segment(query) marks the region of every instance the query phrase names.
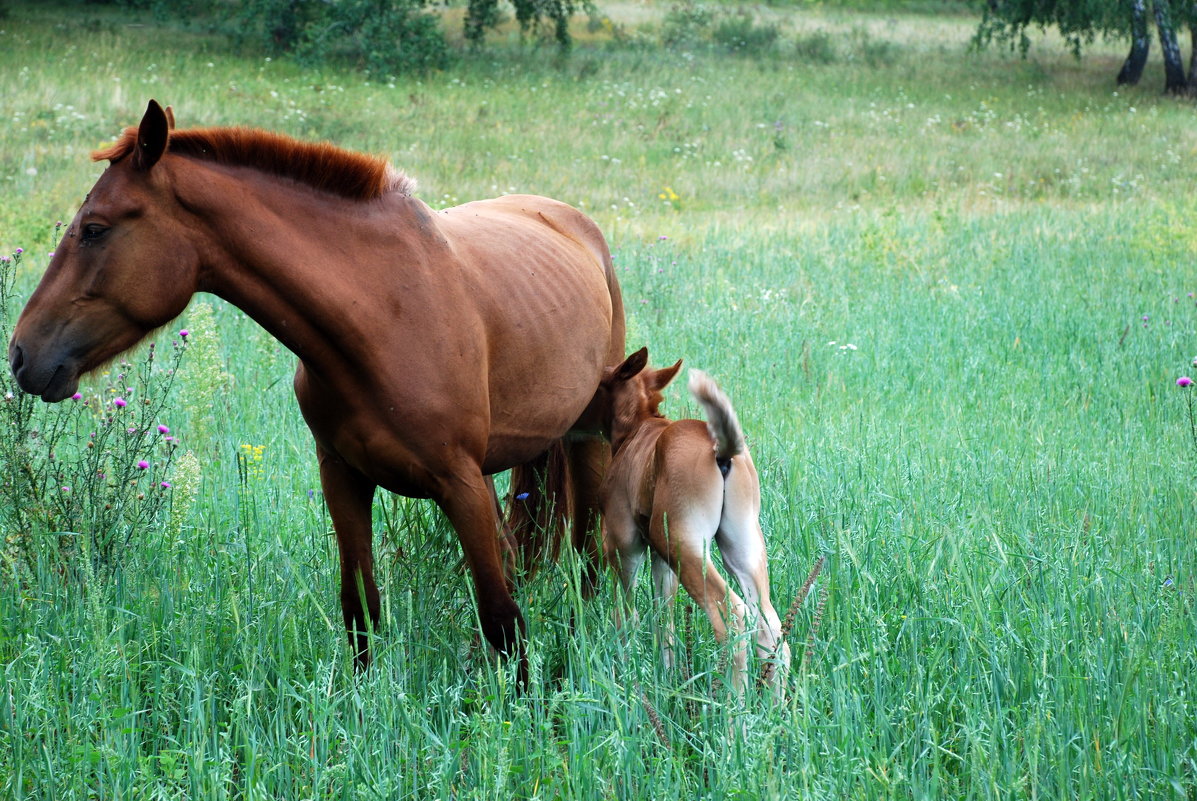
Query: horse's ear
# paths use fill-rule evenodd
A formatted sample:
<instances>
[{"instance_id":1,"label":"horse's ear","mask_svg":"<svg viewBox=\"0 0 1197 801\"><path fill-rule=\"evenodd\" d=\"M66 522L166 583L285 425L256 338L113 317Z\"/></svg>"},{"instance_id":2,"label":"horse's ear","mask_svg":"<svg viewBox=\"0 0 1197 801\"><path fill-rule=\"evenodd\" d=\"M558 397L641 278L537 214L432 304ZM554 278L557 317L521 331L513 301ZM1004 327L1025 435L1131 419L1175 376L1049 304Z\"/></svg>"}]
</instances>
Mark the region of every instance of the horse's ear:
<instances>
[{"instance_id":1,"label":"horse's ear","mask_svg":"<svg viewBox=\"0 0 1197 801\"><path fill-rule=\"evenodd\" d=\"M151 99L138 128L137 145L134 154L134 165L138 170L147 171L153 167L166 151L170 128L168 114L156 101Z\"/></svg>"},{"instance_id":2,"label":"horse's ear","mask_svg":"<svg viewBox=\"0 0 1197 801\"><path fill-rule=\"evenodd\" d=\"M682 365L682 361L680 358L673 366L652 371L649 377L649 382L652 388L659 391L665 388L676 376Z\"/></svg>"},{"instance_id":3,"label":"horse's ear","mask_svg":"<svg viewBox=\"0 0 1197 801\"><path fill-rule=\"evenodd\" d=\"M626 358L619 366L614 369L612 376L615 380L625 381L629 380L641 372L646 367L648 356L648 352L646 346Z\"/></svg>"},{"instance_id":4,"label":"horse's ear","mask_svg":"<svg viewBox=\"0 0 1197 801\"><path fill-rule=\"evenodd\" d=\"M165 107L164 112L167 119L168 130L172 131L176 128L176 124L172 106L169 105Z\"/></svg>"}]
</instances>

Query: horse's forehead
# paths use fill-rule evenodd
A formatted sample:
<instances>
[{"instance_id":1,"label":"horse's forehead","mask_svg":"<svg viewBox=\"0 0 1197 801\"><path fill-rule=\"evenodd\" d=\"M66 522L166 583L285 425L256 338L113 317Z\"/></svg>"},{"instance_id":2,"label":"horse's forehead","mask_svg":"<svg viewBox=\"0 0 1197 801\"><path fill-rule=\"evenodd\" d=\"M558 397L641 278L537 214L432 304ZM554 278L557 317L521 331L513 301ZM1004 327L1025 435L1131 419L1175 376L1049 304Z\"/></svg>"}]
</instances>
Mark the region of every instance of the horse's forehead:
<instances>
[{"instance_id":1,"label":"horse's forehead","mask_svg":"<svg viewBox=\"0 0 1197 801\"><path fill-rule=\"evenodd\" d=\"M100 211L133 205L145 196L144 182L138 180L131 169L119 161L108 166L100 176L85 197L82 208L86 210Z\"/></svg>"}]
</instances>

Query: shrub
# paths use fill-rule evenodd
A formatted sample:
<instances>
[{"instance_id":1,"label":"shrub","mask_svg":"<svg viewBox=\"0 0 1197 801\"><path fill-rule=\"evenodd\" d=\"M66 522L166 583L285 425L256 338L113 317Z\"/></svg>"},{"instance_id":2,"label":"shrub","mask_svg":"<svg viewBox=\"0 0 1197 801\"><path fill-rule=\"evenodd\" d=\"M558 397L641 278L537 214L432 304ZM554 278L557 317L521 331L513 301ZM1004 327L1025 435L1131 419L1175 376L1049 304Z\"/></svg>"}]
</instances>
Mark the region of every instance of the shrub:
<instances>
[{"instance_id":1,"label":"shrub","mask_svg":"<svg viewBox=\"0 0 1197 801\"><path fill-rule=\"evenodd\" d=\"M779 38L779 28L773 23L759 23L747 12L742 11L719 20L710 33L714 42L735 53L750 55L761 55L772 49Z\"/></svg>"},{"instance_id":2,"label":"shrub","mask_svg":"<svg viewBox=\"0 0 1197 801\"><path fill-rule=\"evenodd\" d=\"M668 46L692 46L706 40L715 18L714 12L706 6L692 2L686 2L672 6L663 18L661 29L661 42Z\"/></svg>"},{"instance_id":3,"label":"shrub","mask_svg":"<svg viewBox=\"0 0 1197 801\"><path fill-rule=\"evenodd\" d=\"M438 19L422 10L425 2L418 0L247 0L235 18L235 33L240 41L278 53L292 54L302 63L311 65L340 60L356 63L372 76L381 77L406 71L420 71L447 66L449 49Z\"/></svg>"},{"instance_id":4,"label":"shrub","mask_svg":"<svg viewBox=\"0 0 1197 801\"><path fill-rule=\"evenodd\" d=\"M817 30L810 33L800 35L796 37L794 47L796 56L800 60L818 64L827 64L834 63L838 57L837 49L831 35L826 30Z\"/></svg>"}]
</instances>

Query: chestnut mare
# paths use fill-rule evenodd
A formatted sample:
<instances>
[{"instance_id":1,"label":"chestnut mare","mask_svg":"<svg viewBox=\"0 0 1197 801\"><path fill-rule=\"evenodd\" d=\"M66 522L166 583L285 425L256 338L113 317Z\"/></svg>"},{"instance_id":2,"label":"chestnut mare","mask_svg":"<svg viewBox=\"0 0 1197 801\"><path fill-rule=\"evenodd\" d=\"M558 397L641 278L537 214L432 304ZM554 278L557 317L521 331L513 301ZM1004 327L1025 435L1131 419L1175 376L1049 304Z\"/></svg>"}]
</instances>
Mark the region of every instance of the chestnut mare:
<instances>
[{"instance_id":1,"label":"chestnut mare","mask_svg":"<svg viewBox=\"0 0 1197 801\"><path fill-rule=\"evenodd\" d=\"M239 307L299 357L293 388L315 441L321 481L339 545L343 618L360 668L369 663L367 626L379 624L379 594L373 574L371 507L376 487L437 502L456 531L474 582L482 631L499 653L517 657L524 678L523 620L504 573L492 473L515 467L543 470L550 447L563 448L566 462L554 487L572 508L574 545L598 562L592 529L609 449L598 436L602 405L595 397L605 366L623 359L626 321L606 240L592 221L569 205L537 196L508 196L436 211L410 195L414 184L382 159L247 128L174 129L172 113L151 100L141 123L92 158L111 162L82 204L16 325L8 354L20 388L53 403L73 395L81 375L107 362L183 312L195 292L210 292Z\"/></svg>"}]
</instances>

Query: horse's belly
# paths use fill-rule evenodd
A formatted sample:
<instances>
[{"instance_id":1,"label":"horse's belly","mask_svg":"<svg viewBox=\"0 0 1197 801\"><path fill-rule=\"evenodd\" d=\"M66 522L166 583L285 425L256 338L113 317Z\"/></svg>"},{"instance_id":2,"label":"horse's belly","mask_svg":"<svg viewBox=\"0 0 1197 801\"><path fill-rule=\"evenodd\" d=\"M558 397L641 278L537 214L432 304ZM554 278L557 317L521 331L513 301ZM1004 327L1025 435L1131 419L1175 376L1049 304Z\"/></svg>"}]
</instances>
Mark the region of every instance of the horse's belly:
<instances>
[{"instance_id":1,"label":"horse's belly","mask_svg":"<svg viewBox=\"0 0 1197 801\"><path fill-rule=\"evenodd\" d=\"M508 453L513 464L542 452L549 443L568 432L591 402L609 357L612 332L612 314L610 298L604 283L589 286L581 277L572 286L523 300L521 311L497 337L489 352L490 432L488 440L488 462Z\"/></svg>"}]
</instances>

